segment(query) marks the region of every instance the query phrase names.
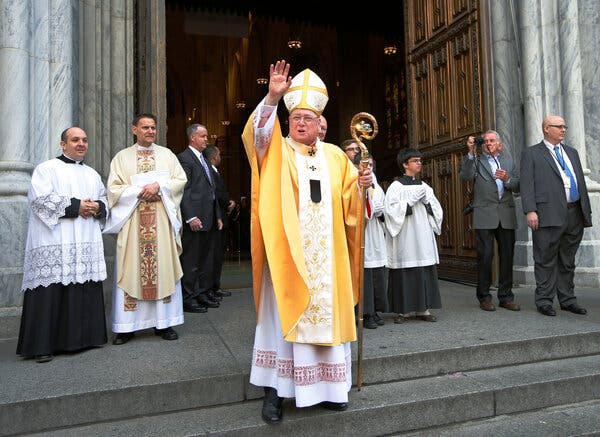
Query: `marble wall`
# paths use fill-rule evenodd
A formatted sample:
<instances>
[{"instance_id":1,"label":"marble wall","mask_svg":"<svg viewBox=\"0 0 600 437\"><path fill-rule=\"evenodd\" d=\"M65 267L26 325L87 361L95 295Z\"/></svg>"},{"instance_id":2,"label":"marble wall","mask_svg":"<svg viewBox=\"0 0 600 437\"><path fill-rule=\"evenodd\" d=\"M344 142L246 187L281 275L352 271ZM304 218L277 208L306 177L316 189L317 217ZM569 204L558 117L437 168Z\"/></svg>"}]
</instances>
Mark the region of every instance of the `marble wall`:
<instances>
[{"instance_id":1,"label":"marble wall","mask_svg":"<svg viewBox=\"0 0 600 437\"><path fill-rule=\"evenodd\" d=\"M86 161L106 178L112 155L133 142L129 125L134 109L134 97L133 2L125 0L55 0L51 2L32 0L3 0L0 19L0 134L3 140L0 146L0 270L0 308L21 305L22 297L20 291L24 244L26 236L28 218L27 193L32 169L39 163L59 154L60 133L68 126L80 125L88 134L90 146ZM106 239L107 264L111 267L115 241Z\"/></svg>"},{"instance_id":2,"label":"marble wall","mask_svg":"<svg viewBox=\"0 0 600 437\"><path fill-rule=\"evenodd\" d=\"M599 131L600 108L594 103L598 101L598 67L600 43L598 25L600 13L600 4L592 0L536 0L491 1L491 24L495 95L495 127L511 147L518 163L522 149L537 143L543 138L541 124L544 117L551 114L562 115L569 126L566 141L578 149L586 173L594 217L600 212L600 187L593 179L598 173L598 148L594 147ZM598 228L585 229L584 238L578 253L576 285L600 287ZM517 199L519 226L515 251L515 283L534 284L531 236Z\"/></svg>"},{"instance_id":3,"label":"marble wall","mask_svg":"<svg viewBox=\"0 0 600 437\"><path fill-rule=\"evenodd\" d=\"M600 113L598 109L600 101L600 5L597 0L578 0L578 19L580 40L579 45L582 60L581 64L583 87L583 100L585 131L585 143L587 147L587 161L591 179L600 182ZM597 220L600 220L600 216L596 215Z\"/></svg>"}]
</instances>

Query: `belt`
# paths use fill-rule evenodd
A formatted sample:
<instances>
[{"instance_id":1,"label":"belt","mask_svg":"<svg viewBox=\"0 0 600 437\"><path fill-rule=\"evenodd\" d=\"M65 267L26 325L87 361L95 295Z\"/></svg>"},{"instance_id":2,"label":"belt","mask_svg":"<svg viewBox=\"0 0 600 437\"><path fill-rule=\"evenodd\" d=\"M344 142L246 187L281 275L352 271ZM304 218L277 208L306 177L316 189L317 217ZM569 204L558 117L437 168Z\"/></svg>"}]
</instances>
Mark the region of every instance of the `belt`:
<instances>
[{"instance_id":1,"label":"belt","mask_svg":"<svg viewBox=\"0 0 600 437\"><path fill-rule=\"evenodd\" d=\"M580 201L575 201L577 202L573 202L567 203L567 208L572 209L570 208L574 208L578 206L579 206Z\"/></svg>"}]
</instances>

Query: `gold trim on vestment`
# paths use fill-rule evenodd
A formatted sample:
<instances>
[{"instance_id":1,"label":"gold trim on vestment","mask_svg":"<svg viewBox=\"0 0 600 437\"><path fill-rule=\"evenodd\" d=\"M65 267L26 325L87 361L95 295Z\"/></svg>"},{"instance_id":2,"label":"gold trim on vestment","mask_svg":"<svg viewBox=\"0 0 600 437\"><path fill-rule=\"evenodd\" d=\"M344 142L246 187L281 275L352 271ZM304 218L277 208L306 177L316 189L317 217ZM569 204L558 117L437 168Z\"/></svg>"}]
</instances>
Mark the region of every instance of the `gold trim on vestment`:
<instances>
[{"instance_id":1,"label":"gold trim on vestment","mask_svg":"<svg viewBox=\"0 0 600 437\"><path fill-rule=\"evenodd\" d=\"M156 300L158 291L158 265L157 254L158 250L157 239L157 227L156 202L151 202L141 201L138 207L139 225L138 233L139 238L140 272L142 295L142 300ZM153 150L137 150L137 173L143 173L155 170L155 158Z\"/></svg>"}]
</instances>

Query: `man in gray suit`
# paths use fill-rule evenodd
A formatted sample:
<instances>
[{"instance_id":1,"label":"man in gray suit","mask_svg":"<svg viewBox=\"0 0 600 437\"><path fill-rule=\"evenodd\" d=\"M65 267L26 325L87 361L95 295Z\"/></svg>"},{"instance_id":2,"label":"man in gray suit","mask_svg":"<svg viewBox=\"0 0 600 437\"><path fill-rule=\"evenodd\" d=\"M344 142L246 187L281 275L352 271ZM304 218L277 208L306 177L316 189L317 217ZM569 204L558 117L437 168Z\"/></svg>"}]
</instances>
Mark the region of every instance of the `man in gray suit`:
<instances>
[{"instance_id":1,"label":"man in gray suit","mask_svg":"<svg viewBox=\"0 0 600 437\"><path fill-rule=\"evenodd\" d=\"M554 297L557 293L561 309L583 315L587 313L586 309L579 306L574 295L574 284L575 256L582 238L584 227L592 227L591 209L586 185L578 153L573 147L562 144L567 128L564 120L561 116L552 115L545 118L542 125L544 140L538 144L527 148L523 151L521 159L522 186L521 193L523 210L527 217L527 224L532 230L534 272L536 281L535 300L538 311L547 316L555 316L556 312L552 306Z\"/></svg>"},{"instance_id":2,"label":"man in gray suit","mask_svg":"<svg viewBox=\"0 0 600 437\"><path fill-rule=\"evenodd\" d=\"M476 294L482 310L495 311L490 290L494 249L494 239L498 246L499 265L498 298L500 307L514 311L520 310L519 304L514 303L514 295L512 291L513 275L512 271L515 239L516 218L513 192L519 191L519 177L513 160L507 153L501 153L503 145L497 132L489 129L484 135L483 154L476 156L474 137L467 139L468 153L461 165L460 175L463 180L474 182L473 213L473 226L477 235L477 255L478 265Z\"/></svg>"}]
</instances>

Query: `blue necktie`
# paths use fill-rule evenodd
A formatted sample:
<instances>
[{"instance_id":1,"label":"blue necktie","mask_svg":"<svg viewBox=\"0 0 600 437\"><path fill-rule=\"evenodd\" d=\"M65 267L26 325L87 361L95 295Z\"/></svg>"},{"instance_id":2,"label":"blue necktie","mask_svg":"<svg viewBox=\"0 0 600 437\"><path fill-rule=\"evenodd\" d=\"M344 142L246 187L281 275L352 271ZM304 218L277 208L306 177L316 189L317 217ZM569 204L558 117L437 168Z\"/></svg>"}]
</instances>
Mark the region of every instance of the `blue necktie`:
<instances>
[{"instance_id":1,"label":"blue necktie","mask_svg":"<svg viewBox=\"0 0 600 437\"><path fill-rule=\"evenodd\" d=\"M554 151L558 161L561 167L565 173L570 179L570 192L569 190L571 201L574 202L579 199L579 195L576 181L574 176L565 162L560 151L559 146L555 146Z\"/></svg>"},{"instance_id":2,"label":"blue necktie","mask_svg":"<svg viewBox=\"0 0 600 437\"><path fill-rule=\"evenodd\" d=\"M214 201L215 197L215 193L214 186L211 174L207 164L202 154L199 156L201 164L203 166L204 170L205 171L208 178L211 189L212 198Z\"/></svg>"},{"instance_id":3,"label":"blue necktie","mask_svg":"<svg viewBox=\"0 0 600 437\"><path fill-rule=\"evenodd\" d=\"M212 187L213 183L212 178L208 167L203 155L201 153L199 157L200 159L201 165L202 165L204 169L210 184Z\"/></svg>"},{"instance_id":4,"label":"blue necktie","mask_svg":"<svg viewBox=\"0 0 600 437\"><path fill-rule=\"evenodd\" d=\"M503 180L496 178L495 177L495 181L498 189L499 199L502 199L503 194L504 190L504 184ZM496 163L496 167L495 171L501 168L499 162L496 158L496 157L489 155L493 158L495 165Z\"/></svg>"}]
</instances>

